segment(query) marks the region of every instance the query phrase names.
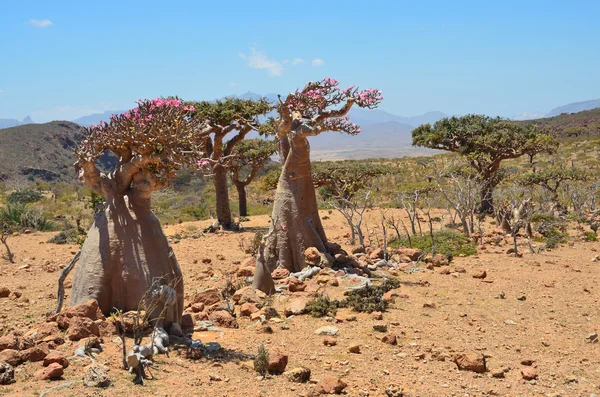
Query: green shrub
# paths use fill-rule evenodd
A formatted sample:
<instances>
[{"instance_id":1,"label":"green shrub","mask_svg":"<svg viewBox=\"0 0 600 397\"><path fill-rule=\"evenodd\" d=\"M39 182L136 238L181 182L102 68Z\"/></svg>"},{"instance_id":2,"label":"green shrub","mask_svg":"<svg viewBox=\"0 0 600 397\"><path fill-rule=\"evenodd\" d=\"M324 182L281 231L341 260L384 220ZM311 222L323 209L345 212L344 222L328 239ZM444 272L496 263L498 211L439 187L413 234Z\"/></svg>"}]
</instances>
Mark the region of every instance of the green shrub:
<instances>
[{"instance_id":1,"label":"green shrub","mask_svg":"<svg viewBox=\"0 0 600 397\"><path fill-rule=\"evenodd\" d=\"M312 316L317 318L329 316L335 316L337 309L338 302L330 300L328 296L320 295L311 300L307 302L306 307L306 313Z\"/></svg>"},{"instance_id":2,"label":"green shrub","mask_svg":"<svg viewBox=\"0 0 600 397\"><path fill-rule=\"evenodd\" d=\"M258 348L258 352L256 357L254 361L254 370L262 376L266 376L268 370L269 362L269 354L267 349L263 343Z\"/></svg>"},{"instance_id":3,"label":"green shrub","mask_svg":"<svg viewBox=\"0 0 600 397\"><path fill-rule=\"evenodd\" d=\"M54 230L55 226L53 222L49 221L36 207L29 208L22 204L9 204L4 208L0 209L0 222L11 225L15 228L28 229L26 228L42 231L47 231Z\"/></svg>"},{"instance_id":4,"label":"green shrub","mask_svg":"<svg viewBox=\"0 0 600 397\"><path fill-rule=\"evenodd\" d=\"M12 204L22 204L33 203L42 199L42 195L39 191L35 190L25 189L26 190L21 190L13 192L7 196L7 201Z\"/></svg>"},{"instance_id":5,"label":"green shrub","mask_svg":"<svg viewBox=\"0 0 600 397\"><path fill-rule=\"evenodd\" d=\"M383 300L383 295L387 292L400 286L400 281L396 279L386 278L380 285L374 286L368 284L360 288L345 292L346 299L336 303L337 307L351 308L355 311L360 312L365 312L370 313L376 311L385 311L389 304L387 301Z\"/></svg>"},{"instance_id":6,"label":"green shrub","mask_svg":"<svg viewBox=\"0 0 600 397\"><path fill-rule=\"evenodd\" d=\"M592 231L588 231L583 233L586 241L594 242L598 241L598 238L596 234Z\"/></svg>"},{"instance_id":7,"label":"green shrub","mask_svg":"<svg viewBox=\"0 0 600 397\"><path fill-rule=\"evenodd\" d=\"M477 254L476 244L459 231L445 229L440 231L434 232L435 252L444 254L450 258L461 255L469 256ZM389 245L392 247L404 246L407 247L418 248L426 252L431 252L431 237L427 234L415 235L411 237L411 242L406 239L396 240Z\"/></svg>"}]
</instances>

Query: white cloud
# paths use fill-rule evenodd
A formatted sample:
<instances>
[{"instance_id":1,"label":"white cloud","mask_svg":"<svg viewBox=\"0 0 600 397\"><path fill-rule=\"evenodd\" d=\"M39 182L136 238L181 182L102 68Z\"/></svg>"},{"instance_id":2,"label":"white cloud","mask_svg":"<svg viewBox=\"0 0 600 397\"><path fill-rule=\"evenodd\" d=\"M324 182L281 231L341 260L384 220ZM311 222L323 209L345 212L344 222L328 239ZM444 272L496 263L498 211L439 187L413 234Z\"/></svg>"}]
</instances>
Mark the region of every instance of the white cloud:
<instances>
[{"instance_id":1,"label":"white cloud","mask_svg":"<svg viewBox=\"0 0 600 397\"><path fill-rule=\"evenodd\" d=\"M322 66L325 62L320 58L316 58L312 60L312 66L317 67Z\"/></svg>"},{"instance_id":2,"label":"white cloud","mask_svg":"<svg viewBox=\"0 0 600 397\"><path fill-rule=\"evenodd\" d=\"M53 25L53 24L50 20L46 19L40 20L34 19L32 19L28 22L32 25L39 28L45 28Z\"/></svg>"},{"instance_id":3,"label":"white cloud","mask_svg":"<svg viewBox=\"0 0 600 397\"><path fill-rule=\"evenodd\" d=\"M545 116L545 113L539 112L525 112L520 115L513 117L514 120L529 120L534 119L541 118Z\"/></svg>"},{"instance_id":4,"label":"white cloud","mask_svg":"<svg viewBox=\"0 0 600 397\"><path fill-rule=\"evenodd\" d=\"M238 53L239 56L244 59L249 67L257 69L266 69L270 75L275 76L281 76L283 72L283 67L282 63L276 60L267 58L265 54L257 50L253 47L250 47L251 53L247 55L243 53Z\"/></svg>"},{"instance_id":5,"label":"white cloud","mask_svg":"<svg viewBox=\"0 0 600 397\"><path fill-rule=\"evenodd\" d=\"M294 58L292 61L292 65L296 65L300 64L304 62L304 60L300 58Z\"/></svg>"}]
</instances>

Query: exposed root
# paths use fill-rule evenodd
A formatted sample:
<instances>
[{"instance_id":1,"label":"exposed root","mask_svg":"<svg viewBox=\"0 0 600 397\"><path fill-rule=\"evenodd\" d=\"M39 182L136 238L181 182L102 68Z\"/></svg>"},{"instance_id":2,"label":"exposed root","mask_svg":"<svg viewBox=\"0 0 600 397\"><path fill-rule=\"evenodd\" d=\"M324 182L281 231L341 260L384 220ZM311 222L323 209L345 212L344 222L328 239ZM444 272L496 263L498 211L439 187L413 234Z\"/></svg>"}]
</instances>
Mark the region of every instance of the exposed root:
<instances>
[{"instance_id":1,"label":"exposed root","mask_svg":"<svg viewBox=\"0 0 600 397\"><path fill-rule=\"evenodd\" d=\"M75 265L79 259L81 253L81 249L79 249L70 262L62 271L59 277L58 284L58 288L57 297L58 301L57 303L57 307L54 312L50 312L46 315L50 315L58 313L62 310L62 308L64 301L64 281Z\"/></svg>"},{"instance_id":2,"label":"exposed root","mask_svg":"<svg viewBox=\"0 0 600 397\"><path fill-rule=\"evenodd\" d=\"M76 384L84 381L78 380L80 381L74 381L61 384L50 388L46 390L39 395L39 397L44 397L50 392L54 390L59 388L68 387L74 384Z\"/></svg>"}]
</instances>

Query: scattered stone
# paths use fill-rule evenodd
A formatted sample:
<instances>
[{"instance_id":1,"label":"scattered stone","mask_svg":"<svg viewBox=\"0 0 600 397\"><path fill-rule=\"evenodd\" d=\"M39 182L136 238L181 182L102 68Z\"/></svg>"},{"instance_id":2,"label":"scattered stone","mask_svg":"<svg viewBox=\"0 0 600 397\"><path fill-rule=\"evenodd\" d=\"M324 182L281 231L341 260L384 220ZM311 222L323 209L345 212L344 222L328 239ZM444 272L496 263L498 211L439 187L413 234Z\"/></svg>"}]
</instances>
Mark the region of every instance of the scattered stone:
<instances>
[{"instance_id":1,"label":"scattered stone","mask_svg":"<svg viewBox=\"0 0 600 397\"><path fill-rule=\"evenodd\" d=\"M522 369L521 370L521 374L524 380L532 380L537 379L538 375L536 369L533 367L527 367Z\"/></svg>"},{"instance_id":2,"label":"scattered stone","mask_svg":"<svg viewBox=\"0 0 600 397\"><path fill-rule=\"evenodd\" d=\"M0 287L0 298L5 298L9 297L9 296L11 292L7 287Z\"/></svg>"},{"instance_id":3,"label":"scattered stone","mask_svg":"<svg viewBox=\"0 0 600 397\"><path fill-rule=\"evenodd\" d=\"M358 344L351 344L348 349L349 352L352 353L356 354L360 354L361 350L361 346Z\"/></svg>"},{"instance_id":4,"label":"scattered stone","mask_svg":"<svg viewBox=\"0 0 600 397\"><path fill-rule=\"evenodd\" d=\"M386 387L385 392L386 396L389 397L405 397L403 390L395 386L388 386L390 387Z\"/></svg>"},{"instance_id":5,"label":"scattered stone","mask_svg":"<svg viewBox=\"0 0 600 397\"><path fill-rule=\"evenodd\" d=\"M97 365L93 365L88 368L85 373L83 382L85 386L89 387L104 388L110 386L111 380L105 367Z\"/></svg>"},{"instance_id":6,"label":"scattered stone","mask_svg":"<svg viewBox=\"0 0 600 397\"><path fill-rule=\"evenodd\" d=\"M325 326L318 328L315 332L315 334L320 335L334 336L340 331L334 326Z\"/></svg>"},{"instance_id":7,"label":"scattered stone","mask_svg":"<svg viewBox=\"0 0 600 397\"><path fill-rule=\"evenodd\" d=\"M58 363L52 363L49 365L41 369L35 373L35 377L41 380L47 380L60 378L64 374L64 370L62 366Z\"/></svg>"},{"instance_id":8,"label":"scattered stone","mask_svg":"<svg viewBox=\"0 0 600 397\"><path fill-rule=\"evenodd\" d=\"M68 335L69 340L76 341L94 335L99 336L100 332L97 324L91 319L87 317L74 317L69 320Z\"/></svg>"},{"instance_id":9,"label":"scattered stone","mask_svg":"<svg viewBox=\"0 0 600 397\"><path fill-rule=\"evenodd\" d=\"M415 248L401 248L396 250L397 255L406 256L412 261L417 261L423 255L423 251L419 249Z\"/></svg>"},{"instance_id":10,"label":"scattered stone","mask_svg":"<svg viewBox=\"0 0 600 397\"><path fill-rule=\"evenodd\" d=\"M291 370L285 373L290 381L296 383L305 383L309 381L311 376L311 371L309 368L303 367L299 367Z\"/></svg>"},{"instance_id":11,"label":"scattered stone","mask_svg":"<svg viewBox=\"0 0 600 397\"><path fill-rule=\"evenodd\" d=\"M220 376L214 373L210 373L209 376L209 380L214 382L219 381L223 380L222 379Z\"/></svg>"},{"instance_id":12,"label":"scattered stone","mask_svg":"<svg viewBox=\"0 0 600 397\"><path fill-rule=\"evenodd\" d=\"M282 268L277 268L279 269L275 269L272 273L272 277L274 280L278 280L287 278L288 277L290 273L288 269Z\"/></svg>"},{"instance_id":13,"label":"scattered stone","mask_svg":"<svg viewBox=\"0 0 600 397\"><path fill-rule=\"evenodd\" d=\"M370 253L369 258L374 260L377 259L383 259L384 257L385 251L381 248L377 248Z\"/></svg>"},{"instance_id":14,"label":"scattered stone","mask_svg":"<svg viewBox=\"0 0 600 397\"><path fill-rule=\"evenodd\" d=\"M323 344L326 346L333 346L337 345L337 340L334 338L326 338L323 340Z\"/></svg>"},{"instance_id":15,"label":"scattered stone","mask_svg":"<svg viewBox=\"0 0 600 397\"><path fill-rule=\"evenodd\" d=\"M437 254L432 258L431 262L435 268L436 267L447 266L449 263L447 256L443 254Z\"/></svg>"},{"instance_id":16,"label":"scattered stone","mask_svg":"<svg viewBox=\"0 0 600 397\"><path fill-rule=\"evenodd\" d=\"M23 358L21 352L17 350L11 349L6 349L1 352L0 353L0 362L5 362L9 364L14 367L22 363L23 362Z\"/></svg>"},{"instance_id":17,"label":"scattered stone","mask_svg":"<svg viewBox=\"0 0 600 397\"><path fill-rule=\"evenodd\" d=\"M514 321L510 319L508 319L503 322L507 325L516 325L518 324Z\"/></svg>"},{"instance_id":18,"label":"scattered stone","mask_svg":"<svg viewBox=\"0 0 600 397\"><path fill-rule=\"evenodd\" d=\"M435 302L426 302L423 304L423 308L436 308L436 306Z\"/></svg>"},{"instance_id":19,"label":"scattered stone","mask_svg":"<svg viewBox=\"0 0 600 397\"><path fill-rule=\"evenodd\" d=\"M294 277L289 279L288 286L288 290L291 292L301 292L305 290L306 288L306 284Z\"/></svg>"},{"instance_id":20,"label":"scattered stone","mask_svg":"<svg viewBox=\"0 0 600 397\"><path fill-rule=\"evenodd\" d=\"M315 394L341 394L348 385L340 379L330 375L326 375L321 381L319 381L316 385L314 390Z\"/></svg>"},{"instance_id":21,"label":"scattered stone","mask_svg":"<svg viewBox=\"0 0 600 397\"><path fill-rule=\"evenodd\" d=\"M67 358L61 353L57 351L50 351L44 358L43 365L46 366L50 365L52 363L56 363L60 364L63 368L67 368L69 364L69 362Z\"/></svg>"},{"instance_id":22,"label":"scattered stone","mask_svg":"<svg viewBox=\"0 0 600 397\"><path fill-rule=\"evenodd\" d=\"M454 268L454 272L456 273L460 273L463 274L467 272L465 268L461 266L457 266Z\"/></svg>"},{"instance_id":23,"label":"scattered stone","mask_svg":"<svg viewBox=\"0 0 600 397\"><path fill-rule=\"evenodd\" d=\"M4 363L0 363L0 385L6 385L10 384L14 382L14 368L10 364L3 362Z\"/></svg>"},{"instance_id":24,"label":"scattered stone","mask_svg":"<svg viewBox=\"0 0 600 397\"><path fill-rule=\"evenodd\" d=\"M11 334L0 337L0 351L2 351L8 349L18 350L19 348L19 342L17 338L14 334Z\"/></svg>"},{"instance_id":25,"label":"scattered stone","mask_svg":"<svg viewBox=\"0 0 600 397\"><path fill-rule=\"evenodd\" d=\"M288 356L280 352L276 351L270 351L269 353L268 372L271 374L280 374L284 373L288 362Z\"/></svg>"},{"instance_id":26,"label":"scattered stone","mask_svg":"<svg viewBox=\"0 0 600 397\"><path fill-rule=\"evenodd\" d=\"M451 273L450 268L449 266L443 266L438 269L438 273L444 275L449 275Z\"/></svg>"},{"instance_id":27,"label":"scattered stone","mask_svg":"<svg viewBox=\"0 0 600 397\"><path fill-rule=\"evenodd\" d=\"M376 311L371 313L372 317L376 320L380 320L379 321L383 319L383 314L380 312Z\"/></svg>"},{"instance_id":28,"label":"scattered stone","mask_svg":"<svg viewBox=\"0 0 600 397\"><path fill-rule=\"evenodd\" d=\"M237 321L228 311L222 310L218 310L213 312L209 315L209 319L213 324L227 328L232 328L236 329L239 328Z\"/></svg>"},{"instance_id":29,"label":"scattered stone","mask_svg":"<svg viewBox=\"0 0 600 397\"><path fill-rule=\"evenodd\" d=\"M338 287L340 284L339 285L339 280L337 278L333 278L329 283L330 286L334 287Z\"/></svg>"},{"instance_id":30,"label":"scattered stone","mask_svg":"<svg viewBox=\"0 0 600 397\"><path fill-rule=\"evenodd\" d=\"M388 328L387 324L383 323L376 323L374 324L373 325L373 330L377 331L378 332L387 332Z\"/></svg>"},{"instance_id":31,"label":"scattered stone","mask_svg":"<svg viewBox=\"0 0 600 397\"><path fill-rule=\"evenodd\" d=\"M30 348L21 352L23 360L24 361L36 362L41 361L50 353L49 349L46 343L41 343L38 345Z\"/></svg>"},{"instance_id":32,"label":"scattered stone","mask_svg":"<svg viewBox=\"0 0 600 397\"><path fill-rule=\"evenodd\" d=\"M525 301L526 300L526 296L524 295L519 295L517 298L517 300L521 301Z\"/></svg>"},{"instance_id":33,"label":"scattered stone","mask_svg":"<svg viewBox=\"0 0 600 397\"><path fill-rule=\"evenodd\" d=\"M232 298L233 301L240 305L244 303L255 303L259 308L262 304L262 301L266 298L266 294L261 291L256 289L251 286L247 286L236 291Z\"/></svg>"},{"instance_id":34,"label":"scattered stone","mask_svg":"<svg viewBox=\"0 0 600 397\"><path fill-rule=\"evenodd\" d=\"M256 305L252 303L247 302L243 304L242 304L240 308L240 316L245 317L249 317L254 313L258 312L259 310L257 306Z\"/></svg>"},{"instance_id":35,"label":"scattered stone","mask_svg":"<svg viewBox=\"0 0 600 397\"><path fill-rule=\"evenodd\" d=\"M221 296L219 292L216 288L211 288L198 293L193 297L192 302L195 304L201 303L205 306L209 306L219 302L222 300ZM236 301L235 296L232 300Z\"/></svg>"},{"instance_id":36,"label":"scattered stone","mask_svg":"<svg viewBox=\"0 0 600 397\"><path fill-rule=\"evenodd\" d=\"M397 345L397 338L395 335L389 334L387 335L386 335L380 340L384 343L391 345Z\"/></svg>"},{"instance_id":37,"label":"scattered stone","mask_svg":"<svg viewBox=\"0 0 600 397\"><path fill-rule=\"evenodd\" d=\"M310 247L305 250L304 254L306 263L312 266L317 266L320 264L321 258L321 254L319 250L314 247Z\"/></svg>"},{"instance_id":38,"label":"scattered stone","mask_svg":"<svg viewBox=\"0 0 600 397\"><path fill-rule=\"evenodd\" d=\"M497 378L503 378L505 377L505 373L504 369L496 369L492 371L491 372L492 377Z\"/></svg>"},{"instance_id":39,"label":"scattered stone","mask_svg":"<svg viewBox=\"0 0 600 397\"><path fill-rule=\"evenodd\" d=\"M486 370L486 363L485 356L480 353L463 353L461 354L456 354L453 359L457 366L459 370L465 370L472 371L478 373L484 373Z\"/></svg>"},{"instance_id":40,"label":"scattered stone","mask_svg":"<svg viewBox=\"0 0 600 397\"><path fill-rule=\"evenodd\" d=\"M532 366L535 362L535 360L527 359L525 359L521 361L521 365L528 366Z\"/></svg>"},{"instance_id":41,"label":"scattered stone","mask_svg":"<svg viewBox=\"0 0 600 397\"><path fill-rule=\"evenodd\" d=\"M506 297L505 293L502 291L501 291L498 296L497 299L505 299Z\"/></svg>"},{"instance_id":42,"label":"scattered stone","mask_svg":"<svg viewBox=\"0 0 600 397\"><path fill-rule=\"evenodd\" d=\"M487 272L484 270L477 270L472 276L473 278L480 279L485 279L487 276Z\"/></svg>"}]
</instances>

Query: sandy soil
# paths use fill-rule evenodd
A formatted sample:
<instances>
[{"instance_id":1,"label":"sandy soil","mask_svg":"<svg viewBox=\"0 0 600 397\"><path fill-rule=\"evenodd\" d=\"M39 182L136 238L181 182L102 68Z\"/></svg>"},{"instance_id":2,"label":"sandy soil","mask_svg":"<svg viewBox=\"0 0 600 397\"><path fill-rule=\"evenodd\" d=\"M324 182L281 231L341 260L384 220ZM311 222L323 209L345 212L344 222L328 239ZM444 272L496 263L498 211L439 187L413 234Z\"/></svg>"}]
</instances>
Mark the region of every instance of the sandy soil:
<instances>
[{"instance_id":1,"label":"sandy soil","mask_svg":"<svg viewBox=\"0 0 600 397\"><path fill-rule=\"evenodd\" d=\"M351 396L385 396L386 386L398 386L408 396L591 396L600 393L600 343L587 343L586 338L590 333L600 331L600 262L591 261L600 251L600 243L579 242L552 251L516 258L505 255L511 243L507 237L500 246L488 247L475 257L455 258L450 267L461 266L468 272L448 275L425 269L411 273L397 272L405 298L398 298L382 319L399 341L397 347L381 343L382 334L373 330L374 319L368 314L356 313L357 321L330 322L306 316L299 316L272 323L273 334L260 333L260 327L246 318L238 318L240 329L195 333L203 342L218 341L228 353L219 358L192 361L173 351L170 357L160 356L152 373L154 378L141 387L132 385L132 376L120 368L119 339L105 340L106 350L97 356L99 363L109 366L114 385L105 390L85 388L81 382L49 392L46 396L130 396L145 395L168 396L306 396L314 385L291 383L286 376L275 376L261 380L251 368L251 356L262 342L271 350L279 350L289 355L288 370L303 365L311 369L313 381L321 379L326 375L336 375L349 384L344 393ZM12 237L9 241L18 261L13 265L3 260L0 266L0 285L23 293L21 300L0 299L0 335L15 329L27 329L44 320L44 314L54 308L59 267L68 263L77 247L45 243L52 234L34 233ZM256 216L246 223L245 233L226 233L190 238L210 222L186 223L165 228L169 237L179 234L184 237L173 245L184 275L187 302L195 293L209 287L223 287L226 273L235 270L247 256L239 247L240 238L250 240L256 231L266 229L268 216ZM0 395L36 396L53 386L82 379L87 362L72 360L61 381L40 381L32 375L43 366L40 362L23 364L16 369L16 383L0 387ZM504 379L457 369L450 357L458 352L483 352L490 370L509 369ZM329 238L347 247L347 228L341 217L330 213L323 222ZM324 325L335 325L339 330L336 346L326 347L314 331ZM538 376L536 381L523 381L521 374L522 360L534 360ZM274 308L283 308L291 296L308 296L308 292L275 296ZM339 287L326 287L330 296L340 296L351 282L342 279ZM70 357L79 342L68 342L57 349ZM348 353L348 347L356 343L361 345L361 354ZM488 276L482 281L471 276L479 270L485 270ZM350 312L339 312L338 317L344 318ZM210 264L203 264L205 258L212 259ZM502 291L506 299L497 298ZM448 357L444 362L435 357Z\"/></svg>"}]
</instances>

